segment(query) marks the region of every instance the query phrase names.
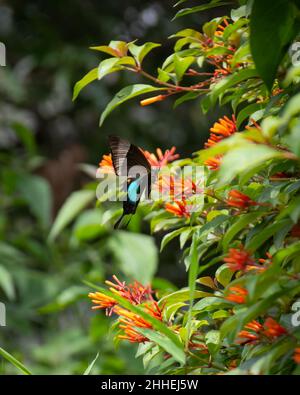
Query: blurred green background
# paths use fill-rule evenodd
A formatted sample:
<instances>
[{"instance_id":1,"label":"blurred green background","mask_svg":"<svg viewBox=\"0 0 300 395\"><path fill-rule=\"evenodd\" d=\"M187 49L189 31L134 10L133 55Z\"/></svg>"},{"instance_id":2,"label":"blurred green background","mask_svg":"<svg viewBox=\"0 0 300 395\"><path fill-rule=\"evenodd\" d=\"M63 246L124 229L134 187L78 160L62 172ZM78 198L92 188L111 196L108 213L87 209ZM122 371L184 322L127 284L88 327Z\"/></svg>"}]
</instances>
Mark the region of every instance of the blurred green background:
<instances>
[{"instance_id":1,"label":"blurred green background","mask_svg":"<svg viewBox=\"0 0 300 395\"><path fill-rule=\"evenodd\" d=\"M153 73L172 49L173 40L165 40L169 35L186 27L200 28L204 20L225 12L220 9L170 22L174 15L173 0L156 1L112 0L108 2L92 0L36 1L1 1L0 6L0 39L7 47L7 66L0 68L0 301L5 303L7 310L7 327L0 327L0 346L11 353L37 374L82 374L99 351L99 357L93 369L93 373L112 374L143 373L142 362L135 359L135 347L124 343L115 348L109 328L110 320L101 312L91 312L87 293L91 290L81 282L85 280L101 283L115 273L123 280L136 278L148 282L155 272L154 288L172 288L187 285L184 267L179 261L176 241L167 251L159 255L158 248L161 235L149 236L149 225L141 220L146 212L141 208L127 232L113 232L105 223L104 216L114 216L118 208L95 207L95 180L89 176L107 149L107 134L117 134L150 151L160 146L163 150L175 145L182 158L203 147L210 125L220 116L217 112L202 116L198 102L184 104L173 112L170 101L144 108L140 107L137 100L122 106L112 114L100 130L98 124L99 116L105 105L118 90L136 80L135 76L123 73L110 75L100 83L94 83L83 91L75 103L71 102L74 83L103 59L99 53L88 50L89 46L105 44L112 40L132 40L162 42L163 46L155 51L145 62L145 68ZM48 238L51 225L59 210L71 195L71 216L50 243ZM17 373L15 368L0 358L0 374ZM85 186L83 194L73 194ZM76 216L84 202L85 209ZM83 162L93 167L82 166Z\"/></svg>"}]
</instances>

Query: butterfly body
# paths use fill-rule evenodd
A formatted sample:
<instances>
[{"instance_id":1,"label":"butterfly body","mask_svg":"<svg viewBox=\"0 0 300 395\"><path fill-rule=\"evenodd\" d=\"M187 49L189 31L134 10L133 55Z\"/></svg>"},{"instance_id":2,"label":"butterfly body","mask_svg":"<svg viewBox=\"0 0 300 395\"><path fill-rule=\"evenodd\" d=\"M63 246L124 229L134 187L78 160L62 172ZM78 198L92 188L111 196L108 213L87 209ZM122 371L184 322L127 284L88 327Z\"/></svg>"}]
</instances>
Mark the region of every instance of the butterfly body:
<instances>
[{"instance_id":1,"label":"butterfly body","mask_svg":"<svg viewBox=\"0 0 300 395\"><path fill-rule=\"evenodd\" d=\"M116 136L109 136L109 143L111 150L113 164L116 175L119 176L126 177L127 180L125 189L126 199L123 203L123 213L122 215L113 228L118 228L124 216L128 214L134 214L140 201L141 195L145 192L148 198L150 193L151 183L151 167L144 155L141 149L140 149L126 140L120 138Z\"/></svg>"}]
</instances>

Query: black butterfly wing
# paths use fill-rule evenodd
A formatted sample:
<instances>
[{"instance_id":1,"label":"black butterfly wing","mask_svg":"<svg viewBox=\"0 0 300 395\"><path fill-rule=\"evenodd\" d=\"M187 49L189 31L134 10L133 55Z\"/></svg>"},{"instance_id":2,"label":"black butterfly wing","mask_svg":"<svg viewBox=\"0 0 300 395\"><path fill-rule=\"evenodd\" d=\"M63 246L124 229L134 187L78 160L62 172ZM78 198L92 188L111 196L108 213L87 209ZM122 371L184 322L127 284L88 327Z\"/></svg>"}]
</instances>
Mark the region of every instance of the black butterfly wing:
<instances>
[{"instance_id":1,"label":"black butterfly wing","mask_svg":"<svg viewBox=\"0 0 300 395\"><path fill-rule=\"evenodd\" d=\"M113 164L115 172L117 176L125 175L126 176L128 174L124 174L124 165L126 161L126 158L130 148L131 144L131 143L126 140L120 138L116 136L109 136L109 143L111 151Z\"/></svg>"},{"instance_id":2,"label":"black butterfly wing","mask_svg":"<svg viewBox=\"0 0 300 395\"><path fill-rule=\"evenodd\" d=\"M111 150L113 163L116 175L121 176L126 176L130 173L130 169L136 166L140 166L144 168L149 174L151 171L151 167L148 161L141 150L141 149L124 139L117 136L109 136L109 143ZM124 164L126 163L125 160L127 160L127 167L125 168Z\"/></svg>"},{"instance_id":3,"label":"black butterfly wing","mask_svg":"<svg viewBox=\"0 0 300 395\"><path fill-rule=\"evenodd\" d=\"M117 176L123 176L131 178L136 178L137 174L134 173L140 167L142 168L142 172L139 176L141 177L141 192L143 192L146 188L148 197L150 195L151 185L151 167L148 161L140 148L132 144L128 141L117 136L109 136L109 143L111 151L114 168Z\"/></svg>"}]
</instances>

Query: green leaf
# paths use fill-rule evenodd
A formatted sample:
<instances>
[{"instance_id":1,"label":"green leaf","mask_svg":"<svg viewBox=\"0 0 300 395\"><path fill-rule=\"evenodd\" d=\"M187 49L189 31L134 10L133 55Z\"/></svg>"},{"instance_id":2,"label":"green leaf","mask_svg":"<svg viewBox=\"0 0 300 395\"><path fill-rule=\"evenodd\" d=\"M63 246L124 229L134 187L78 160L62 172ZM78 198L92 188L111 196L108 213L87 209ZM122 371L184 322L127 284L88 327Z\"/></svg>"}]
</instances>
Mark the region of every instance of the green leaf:
<instances>
[{"instance_id":1,"label":"green leaf","mask_svg":"<svg viewBox=\"0 0 300 395\"><path fill-rule=\"evenodd\" d=\"M111 41L109 44L109 46L96 46L90 47L90 49L106 53L112 56L117 57L122 57L126 55L127 53L128 48L128 44L126 42L122 41Z\"/></svg>"},{"instance_id":2,"label":"green leaf","mask_svg":"<svg viewBox=\"0 0 300 395\"><path fill-rule=\"evenodd\" d=\"M37 218L41 225L45 228L49 226L51 220L52 210L52 195L50 187L48 182L43 178L39 176L31 175L24 175L18 184L18 189L22 197L27 203L33 215Z\"/></svg>"},{"instance_id":3,"label":"green leaf","mask_svg":"<svg viewBox=\"0 0 300 395\"><path fill-rule=\"evenodd\" d=\"M158 257L157 248L152 237L145 235L121 231L119 231L114 233L109 242L109 246L117 262L124 273L131 278L137 280L143 284L149 284L151 281L157 269Z\"/></svg>"},{"instance_id":4,"label":"green leaf","mask_svg":"<svg viewBox=\"0 0 300 395\"><path fill-rule=\"evenodd\" d=\"M246 249L252 252L254 252L278 231L284 227L291 222L289 219L285 219L287 220L282 220L272 223L256 234L246 243Z\"/></svg>"},{"instance_id":5,"label":"green leaf","mask_svg":"<svg viewBox=\"0 0 300 395\"><path fill-rule=\"evenodd\" d=\"M211 330L205 334L205 341L209 351L211 355L214 355L219 350L220 346L220 331L216 330Z\"/></svg>"},{"instance_id":6,"label":"green leaf","mask_svg":"<svg viewBox=\"0 0 300 395\"><path fill-rule=\"evenodd\" d=\"M139 46L133 43L129 43L128 47L131 53L134 57L138 65L141 65L146 55L153 49L157 47L161 46L161 44L150 42L148 42L143 45Z\"/></svg>"},{"instance_id":7,"label":"green leaf","mask_svg":"<svg viewBox=\"0 0 300 395\"><path fill-rule=\"evenodd\" d=\"M117 71L122 70L124 65L128 65L135 66L135 62L134 58L127 56L120 58L112 58L106 59L101 62L98 67L98 72L97 76L98 80L102 79L105 76L112 73Z\"/></svg>"},{"instance_id":8,"label":"green leaf","mask_svg":"<svg viewBox=\"0 0 300 395\"><path fill-rule=\"evenodd\" d=\"M140 84L136 84L124 88L116 94L114 98L109 102L101 116L100 121L100 126L102 125L104 121L111 112L120 105L128 100L129 100L137 96L147 93L164 90L167 88L162 88L154 87L150 85Z\"/></svg>"},{"instance_id":9,"label":"green leaf","mask_svg":"<svg viewBox=\"0 0 300 395\"><path fill-rule=\"evenodd\" d=\"M245 146L239 147L227 153L222 160L221 167L218 176L218 185L225 185L229 183L238 175L247 170L248 171L253 168L254 168L271 159L283 157L282 153L270 147L264 145L252 144L250 143Z\"/></svg>"},{"instance_id":10,"label":"green leaf","mask_svg":"<svg viewBox=\"0 0 300 395\"><path fill-rule=\"evenodd\" d=\"M247 106L240 111L237 117L237 126L238 130L244 120L248 118L255 112L264 108L264 105L260 103L254 103Z\"/></svg>"},{"instance_id":11,"label":"green leaf","mask_svg":"<svg viewBox=\"0 0 300 395\"><path fill-rule=\"evenodd\" d=\"M189 92L185 94L184 94L175 101L173 108L176 109L178 106L187 101L193 100L197 98L202 94L198 92Z\"/></svg>"},{"instance_id":12,"label":"green leaf","mask_svg":"<svg viewBox=\"0 0 300 395\"><path fill-rule=\"evenodd\" d=\"M213 297L208 297L204 298L196 303L193 308L193 311L207 311L214 310L225 307L232 307L233 303L225 299L220 297L216 297L212 296Z\"/></svg>"},{"instance_id":13,"label":"green leaf","mask_svg":"<svg viewBox=\"0 0 300 395\"><path fill-rule=\"evenodd\" d=\"M162 305L169 306L173 304L189 301L190 296L190 292L189 288L183 288L182 290L176 291L165 296L160 299L159 304ZM205 297L210 296L210 293L201 291L195 290L194 295L194 299L202 298Z\"/></svg>"},{"instance_id":14,"label":"green leaf","mask_svg":"<svg viewBox=\"0 0 300 395\"><path fill-rule=\"evenodd\" d=\"M10 354L2 348L0 346L0 355L12 364L24 374L29 375L33 374L23 365L23 364Z\"/></svg>"},{"instance_id":15,"label":"green leaf","mask_svg":"<svg viewBox=\"0 0 300 395\"><path fill-rule=\"evenodd\" d=\"M178 11L173 19L173 20L178 18L184 16L194 13L204 11L208 9L214 8L218 6L221 6L226 5L231 3L222 1L218 2L214 1L213 2L199 6L194 7L190 8L186 8L179 11Z\"/></svg>"},{"instance_id":16,"label":"green leaf","mask_svg":"<svg viewBox=\"0 0 300 395\"><path fill-rule=\"evenodd\" d=\"M173 356L175 360L182 364L186 363L185 362L185 355L184 351L173 342L166 336L150 329L136 327L135 330L140 333L146 337L150 340L157 344L161 347L168 353Z\"/></svg>"},{"instance_id":17,"label":"green leaf","mask_svg":"<svg viewBox=\"0 0 300 395\"><path fill-rule=\"evenodd\" d=\"M225 287L228 285L232 278L234 273L230 270L226 264L224 264L218 268L215 275L218 282Z\"/></svg>"},{"instance_id":18,"label":"green leaf","mask_svg":"<svg viewBox=\"0 0 300 395\"><path fill-rule=\"evenodd\" d=\"M186 347L188 347L188 342L191 335L192 314L195 295L197 275L198 275L199 258L197 246L197 235L198 234L194 233L190 250L189 259L190 262L189 267L189 272L188 279L190 294L190 302L187 321L186 328L187 328L187 332Z\"/></svg>"},{"instance_id":19,"label":"green leaf","mask_svg":"<svg viewBox=\"0 0 300 395\"><path fill-rule=\"evenodd\" d=\"M78 96L81 90L86 86L98 78L98 68L94 68L89 72L80 80L75 84L73 92L73 96L72 100L74 101Z\"/></svg>"},{"instance_id":20,"label":"green leaf","mask_svg":"<svg viewBox=\"0 0 300 395\"><path fill-rule=\"evenodd\" d=\"M194 61L195 59L194 57L190 56L182 58L176 54L175 53L174 60L174 68L176 76L177 82L180 82L183 76L186 71Z\"/></svg>"},{"instance_id":21,"label":"green leaf","mask_svg":"<svg viewBox=\"0 0 300 395\"><path fill-rule=\"evenodd\" d=\"M277 71L279 65L284 56L288 46L297 32L294 28L295 12L293 5L285 0L278 0L275 2L272 0L254 0L250 21L250 28L251 32L250 39L251 52L257 69L269 90L271 90Z\"/></svg>"},{"instance_id":22,"label":"green leaf","mask_svg":"<svg viewBox=\"0 0 300 395\"><path fill-rule=\"evenodd\" d=\"M186 230L186 228L184 227L175 230L165 235L162 240L161 243L160 251L162 251L168 243L176 237L180 235L182 232Z\"/></svg>"},{"instance_id":23,"label":"green leaf","mask_svg":"<svg viewBox=\"0 0 300 395\"><path fill-rule=\"evenodd\" d=\"M244 229L250 224L254 224L254 222L265 214L265 212L257 211L258 212L253 212L245 214L240 216L234 224L229 227L224 236L221 243L224 250L227 250L231 241L238 233Z\"/></svg>"},{"instance_id":24,"label":"green leaf","mask_svg":"<svg viewBox=\"0 0 300 395\"><path fill-rule=\"evenodd\" d=\"M99 356L99 351L94 359L87 368L84 373L84 375L89 375L91 371Z\"/></svg>"},{"instance_id":25,"label":"green leaf","mask_svg":"<svg viewBox=\"0 0 300 395\"><path fill-rule=\"evenodd\" d=\"M72 193L70 196L65 202L58 214L52 226L48 239L52 243L59 234L68 224L72 222L79 212L80 212L89 204L95 199L95 192L90 190L83 190Z\"/></svg>"},{"instance_id":26,"label":"green leaf","mask_svg":"<svg viewBox=\"0 0 300 395\"><path fill-rule=\"evenodd\" d=\"M251 68L242 69L235 73L223 79L215 85L210 93L202 100L201 105L203 112L207 112L209 108L215 105L221 94L222 94L227 90L245 80L252 78L258 77L258 73L255 69Z\"/></svg>"}]
</instances>

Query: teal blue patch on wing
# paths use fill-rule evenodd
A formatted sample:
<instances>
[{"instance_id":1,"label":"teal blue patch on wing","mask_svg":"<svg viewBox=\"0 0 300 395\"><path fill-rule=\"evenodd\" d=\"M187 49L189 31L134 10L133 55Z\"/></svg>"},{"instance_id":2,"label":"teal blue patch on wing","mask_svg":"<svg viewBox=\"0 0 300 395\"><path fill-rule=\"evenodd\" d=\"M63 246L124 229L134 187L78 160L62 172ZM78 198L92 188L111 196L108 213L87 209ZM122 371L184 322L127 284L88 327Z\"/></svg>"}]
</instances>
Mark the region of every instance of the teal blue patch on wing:
<instances>
[{"instance_id":1,"label":"teal blue patch on wing","mask_svg":"<svg viewBox=\"0 0 300 395\"><path fill-rule=\"evenodd\" d=\"M133 203L135 203L139 200L140 196L139 197L140 192L140 188L139 181L137 180L132 182L131 182L127 189L128 195L128 200Z\"/></svg>"}]
</instances>

